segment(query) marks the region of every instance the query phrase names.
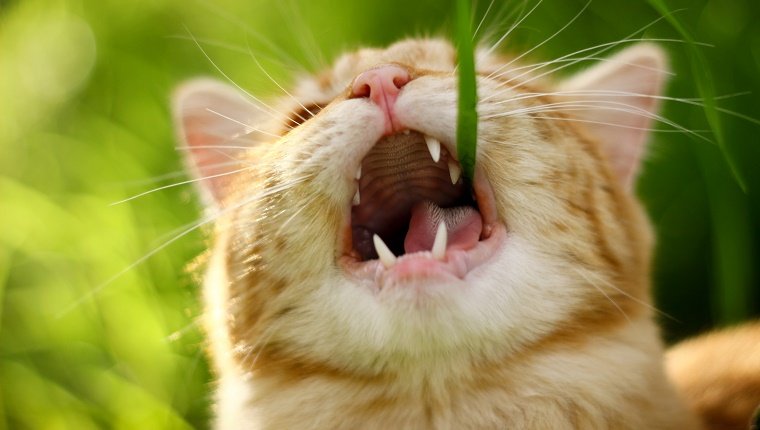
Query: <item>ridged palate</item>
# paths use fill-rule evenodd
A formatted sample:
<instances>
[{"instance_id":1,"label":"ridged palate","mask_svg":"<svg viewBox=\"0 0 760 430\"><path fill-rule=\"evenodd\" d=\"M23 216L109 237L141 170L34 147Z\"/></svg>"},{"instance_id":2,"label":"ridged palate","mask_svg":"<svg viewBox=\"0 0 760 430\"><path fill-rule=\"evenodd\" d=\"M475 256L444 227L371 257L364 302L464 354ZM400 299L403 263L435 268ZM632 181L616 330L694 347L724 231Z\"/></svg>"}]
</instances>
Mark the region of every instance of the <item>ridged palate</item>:
<instances>
[{"instance_id":1,"label":"ridged palate","mask_svg":"<svg viewBox=\"0 0 760 430\"><path fill-rule=\"evenodd\" d=\"M452 185L447 164L443 160L449 154L443 155L437 164L433 161L421 134L414 132L407 135L401 134L383 138L367 155L362 164L362 173L359 185L361 204L353 207L352 217L354 226L362 226L381 234L398 229L400 224L408 220L411 208L416 202L430 200L443 207L455 204L461 197L464 192L462 182Z\"/></svg>"}]
</instances>

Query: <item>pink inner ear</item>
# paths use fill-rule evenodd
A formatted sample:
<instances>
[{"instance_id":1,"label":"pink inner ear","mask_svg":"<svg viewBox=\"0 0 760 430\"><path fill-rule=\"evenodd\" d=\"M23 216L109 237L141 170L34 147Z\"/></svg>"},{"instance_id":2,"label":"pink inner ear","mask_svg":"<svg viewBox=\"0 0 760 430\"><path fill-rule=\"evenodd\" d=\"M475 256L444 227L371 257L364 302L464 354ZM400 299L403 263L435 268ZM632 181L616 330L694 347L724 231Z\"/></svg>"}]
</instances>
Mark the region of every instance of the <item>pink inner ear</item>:
<instances>
[{"instance_id":1,"label":"pink inner ear","mask_svg":"<svg viewBox=\"0 0 760 430\"><path fill-rule=\"evenodd\" d=\"M208 134L207 129L208 118L190 116L184 119L186 143L190 150L187 154L194 178L198 180L198 185L211 194L214 201L220 201L228 184L229 178L225 177L225 172L237 169L236 165L228 165L230 160L226 155L224 149L216 150L212 147L223 143L224 139L217 138Z\"/></svg>"},{"instance_id":2,"label":"pink inner ear","mask_svg":"<svg viewBox=\"0 0 760 430\"><path fill-rule=\"evenodd\" d=\"M658 100L667 71L663 52L656 45L640 44L629 48L614 56L604 63L600 63L570 79L560 86L560 91L567 92L559 99L578 102L583 108L571 112L600 144L601 149L609 161L613 171L624 186L630 188L634 182L659 103Z\"/></svg>"},{"instance_id":3,"label":"pink inner ear","mask_svg":"<svg viewBox=\"0 0 760 430\"><path fill-rule=\"evenodd\" d=\"M181 142L188 150L186 156L189 172L193 178L198 180L196 184L206 203L213 206L219 205L225 198L230 181L241 168L240 157L245 148L252 145L249 134L251 128L247 126L255 117L256 109L239 92L224 84L209 80L199 80L185 84L175 93L174 104L175 123L178 128Z\"/></svg>"}]
</instances>

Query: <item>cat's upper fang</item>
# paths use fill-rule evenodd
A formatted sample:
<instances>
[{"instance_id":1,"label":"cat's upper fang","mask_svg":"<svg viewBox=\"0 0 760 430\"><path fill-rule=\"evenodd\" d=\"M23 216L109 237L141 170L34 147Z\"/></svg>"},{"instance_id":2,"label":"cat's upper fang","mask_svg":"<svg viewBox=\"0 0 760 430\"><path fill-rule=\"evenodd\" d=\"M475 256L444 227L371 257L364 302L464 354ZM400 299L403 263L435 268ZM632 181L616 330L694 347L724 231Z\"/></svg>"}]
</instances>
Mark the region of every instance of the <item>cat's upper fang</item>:
<instances>
[{"instance_id":1,"label":"cat's upper fang","mask_svg":"<svg viewBox=\"0 0 760 430\"><path fill-rule=\"evenodd\" d=\"M428 135L424 135L425 142L428 149L434 162L438 162L440 160L441 146L440 141Z\"/></svg>"}]
</instances>

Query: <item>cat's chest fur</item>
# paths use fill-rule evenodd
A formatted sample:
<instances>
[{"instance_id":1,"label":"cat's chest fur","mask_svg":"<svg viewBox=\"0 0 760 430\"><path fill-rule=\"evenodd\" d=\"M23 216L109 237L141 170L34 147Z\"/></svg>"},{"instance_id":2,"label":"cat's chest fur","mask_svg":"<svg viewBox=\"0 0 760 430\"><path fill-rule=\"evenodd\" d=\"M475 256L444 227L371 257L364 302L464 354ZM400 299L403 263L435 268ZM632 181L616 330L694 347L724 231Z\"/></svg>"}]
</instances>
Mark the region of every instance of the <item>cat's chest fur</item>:
<instances>
[{"instance_id":1,"label":"cat's chest fur","mask_svg":"<svg viewBox=\"0 0 760 430\"><path fill-rule=\"evenodd\" d=\"M480 52L477 57L480 123L476 171L472 182L464 181L456 154L456 67L453 47L441 40L408 40L384 49L365 49L342 57L329 72L301 82L293 96L275 107L263 106L227 86L204 80L181 87L175 99L176 117L192 171L203 180L202 192L217 218L206 278L206 323L219 376L217 423L219 428L698 428L663 375L661 345L649 303L650 230L644 215L630 192L666 68L661 50L651 45L637 45L559 84L547 84L506 59Z\"/></svg>"},{"instance_id":2,"label":"cat's chest fur","mask_svg":"<svg viewBox=\"0 0 760 430\"><path fill-rule=\"evenodd\" d=\"M660 349L656 342L642 342L643 335L656 330L649 322L640 322L602 339L593 339L584 347L552 351L507 363L473 365L465 359L442 364L421 360L404 373L359 376L330 369L308 369L309 363L292 363L284 369L269 368L263 357L260 373L246 374L228 368L220 383L217 426L221 428L440 429L492 429L515 428L538 429L660 429L699 428L699 424L678 401L659 365ZM446 373L450 366L458 364L456 371Z\"/></svg>"}]
</instances>

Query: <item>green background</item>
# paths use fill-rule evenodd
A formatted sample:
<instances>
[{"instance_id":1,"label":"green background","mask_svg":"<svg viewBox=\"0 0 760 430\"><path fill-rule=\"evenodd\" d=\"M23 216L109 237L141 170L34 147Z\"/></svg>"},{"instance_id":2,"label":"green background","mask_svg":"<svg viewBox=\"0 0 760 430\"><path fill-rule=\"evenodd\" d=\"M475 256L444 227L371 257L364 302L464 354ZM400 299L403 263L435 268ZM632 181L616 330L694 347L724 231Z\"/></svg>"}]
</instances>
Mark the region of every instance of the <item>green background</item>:
<instances>
[{"instance_id":1,"label":"green background","mask_svg":"<svg viewBox=\"0 0 760 430\"><path fill-rule=\"evenodd\" d=\"M381 1L228 1L159 0L147 1L23 0L0 3L0 428L203 428L208 419L211 381L197 320L200 313L197 280L187 266L206 246L202 233L194 230L162 249L161 245L189 227L202 215L190 185L168 188L116 206L110 203L153 188L186 180L175 148L168 110L169 93L181 80L200 75L220 76L191 38L191 34L229 78L262 96L279 94L252 59L252 54L285 86L301 70L318 70L343 50L364 44L383 45L405 36L451 34L453 4L447 2ZM655 279L657 303L668 341L755 316L760 312L760 155L760 125L723 113L710 125L703 107L668 102L663 115L724 146L672 132L656 133L637 188L658 230ZM687 98L750 92L716 101L719 106L752 117L760 117L760 3L755 0L673 0L666 3L669 10L684 8L673 16L696 40L714 45L699 49L704 66L687 43L665 43L676 75L669 84L669 96ZM649 1L595 1L568 29L535 51L529 60L542 61L601 43L622 39L662 16ZM545 0L504 45L505 50L519 53L536 45L567 23L586 3L573 0ZM496 37L516 20L513 12L532 8L534 1L495 4L481 33ZM661 20L642 33L643 38L683 38L671 22ZM727 155L747 190L742 192L725 161ZM477 4L476 17L482 16L488 3Z\"/></svg>"}]
</instances>

